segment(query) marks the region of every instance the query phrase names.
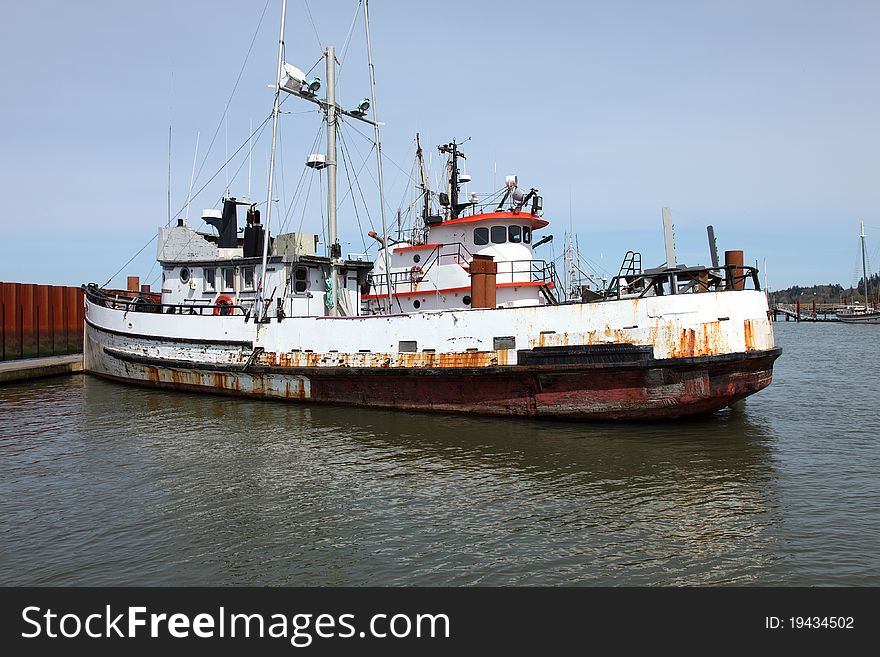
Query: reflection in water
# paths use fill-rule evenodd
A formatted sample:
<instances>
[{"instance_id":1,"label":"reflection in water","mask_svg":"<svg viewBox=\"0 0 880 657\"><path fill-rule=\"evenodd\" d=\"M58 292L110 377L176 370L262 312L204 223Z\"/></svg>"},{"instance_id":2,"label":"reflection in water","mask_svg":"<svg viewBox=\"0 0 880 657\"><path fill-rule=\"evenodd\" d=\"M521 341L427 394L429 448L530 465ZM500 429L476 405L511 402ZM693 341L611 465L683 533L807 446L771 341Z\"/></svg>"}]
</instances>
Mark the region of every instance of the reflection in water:
<instances>
[{"instance_id":1,"label":"reflection in water","mask_svg":"<svg viewBox=\"0 0 880 657\"><path fill-rule=\"evenodd\" d=\"M404 413L244 400L141 389L85 377L13 386L0 390L0 437L5 455L0 506L6 519L0 583L154 584L423 585L496 584L704 584L765 582L777 559L780 516L771 431L741 408L706 419L672 424L574 424Z\"/></svg>"}]
</instances>

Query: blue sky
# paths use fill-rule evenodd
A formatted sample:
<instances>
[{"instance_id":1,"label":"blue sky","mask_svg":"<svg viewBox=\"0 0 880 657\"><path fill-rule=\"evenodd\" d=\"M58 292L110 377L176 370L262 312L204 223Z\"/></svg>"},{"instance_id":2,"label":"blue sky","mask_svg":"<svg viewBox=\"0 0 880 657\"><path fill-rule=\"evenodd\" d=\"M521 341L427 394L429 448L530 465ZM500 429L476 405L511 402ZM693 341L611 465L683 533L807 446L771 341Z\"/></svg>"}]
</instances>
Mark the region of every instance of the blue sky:
<instances>
[{"instance_id":1,"label":"blue sky","mask_svg":"<svg viewBox=\"0 0 880 657\"><path fill-rule=\"evenodd\" d=\"M614 274L626 249L642 251L646 267L663 262L661 207L672 207L680 262L708 263L705 225L714 224L720 249L744 248L747 262L767 260L770 286L853 281L859 219L868 225L869 256L880 263L880 132L877 125L880 96L880 3L786 1L618 2L398 2L372 0L371 19L390 210L411 199L409 179L416 130L439 172L436 144L471 138L465 147L472 191L491 192L493 175L517 174L522 185L541 189L554 242L557 257L570 220L586 257ZM153 236L167 218L167 127L173 123L172 212L185 205L197 133L202 159L218 124L219 132L195 188L221 168L228 142L231 153L271 111L280 0L270 2L228 113L228 128L219 122L263 10L264 1L50 2L6 3L0 36L3 83L0 166L6 201L0 250L0 280L65 284L102 283ZM288 0L287 60L305 70L320 60L320 45L334 44L341 55L357 6L357 0ZM310 106L292 97L282 120L282 166L277 195L289 204L320 123ZM359 15L339 72L339 101L352 106L369 93L362 22ZM309 204L297 205L288 227L322 233L317 179L313 177ZM200 210L217 205L228 177L222 172L191 205L190 224L201 230ZM268 131L253 150L252 197L265 200ZM350 199L340 207L340 228L347 252L364 250ZM154 243L122 271L155 283ZM232 193L247 192L246 149L227 170ZM362 182L371 220L378 225L378 201L369 163ZM369 150L368 139L348 130L346 139L356 169ZM369 223L361 205L358 216L365 231ZM340 170L340 195L349 188Z\"/></svg>"}]
</instances>

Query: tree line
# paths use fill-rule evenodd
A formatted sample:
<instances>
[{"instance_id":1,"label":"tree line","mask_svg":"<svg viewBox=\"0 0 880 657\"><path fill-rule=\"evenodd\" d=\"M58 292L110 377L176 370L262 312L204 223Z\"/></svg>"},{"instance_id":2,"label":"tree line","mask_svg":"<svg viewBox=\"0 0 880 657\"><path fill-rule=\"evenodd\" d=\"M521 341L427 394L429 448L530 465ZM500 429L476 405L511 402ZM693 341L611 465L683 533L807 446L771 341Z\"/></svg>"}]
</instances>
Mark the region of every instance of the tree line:
<instances>
[{"instance_id":1,"label":"tree line","mask_svg":"<svg viewBox=\"0 0 880 657\"><path fill-rule=\"evenodd\" d=\"M855 301L864 302L865 298L865 291L864 278L862 277L855 288L851 287L845 289L842 285L831 283L822 285L804 286L795 285L785 289L770 291L771 300L777 303L794 303L799 300L803 302L808 301L823 304L838 304L851 303ZM871 300L876 302L878 292L880 288L880 273L868 276L868 288Z\"/></svg>"}]
</instances>

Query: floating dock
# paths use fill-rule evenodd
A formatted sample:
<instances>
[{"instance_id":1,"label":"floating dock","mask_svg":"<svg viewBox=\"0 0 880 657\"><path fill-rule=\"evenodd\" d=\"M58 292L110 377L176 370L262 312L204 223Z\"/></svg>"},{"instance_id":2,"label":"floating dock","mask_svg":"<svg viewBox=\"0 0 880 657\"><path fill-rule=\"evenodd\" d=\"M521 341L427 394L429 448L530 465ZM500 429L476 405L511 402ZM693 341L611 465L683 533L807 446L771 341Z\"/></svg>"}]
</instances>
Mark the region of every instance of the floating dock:
<instances>
[{"instance_id":1,"label":"floating dock","mask_svg":"<svg viewBox=\"0 0 880 657\"><path fill-rule=\"evenodd\" d=\"M17 360L0 362L0 385L10 382L40 378L65 374L81 373L83 369L83 358L81 354Z\"/></svg>"}]
</instances>

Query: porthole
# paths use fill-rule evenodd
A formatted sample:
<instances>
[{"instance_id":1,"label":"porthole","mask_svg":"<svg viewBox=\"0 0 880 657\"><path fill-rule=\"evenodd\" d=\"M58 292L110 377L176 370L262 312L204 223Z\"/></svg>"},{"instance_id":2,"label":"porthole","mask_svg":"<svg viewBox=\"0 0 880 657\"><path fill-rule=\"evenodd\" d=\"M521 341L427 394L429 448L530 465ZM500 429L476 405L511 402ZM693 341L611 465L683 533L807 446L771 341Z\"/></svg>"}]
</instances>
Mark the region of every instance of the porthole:
<instances>
[{"instance_id":1,"label":"porthole","mask_svg":"<svg viewBox=\"0 0 880 657\"><path fill-rule=\"evenodd\" d=\"M190 272L188 268L182 268L179 275L180 279L181 282L185 284L189 281L190 277Z\"/></svg>"},{"instance_id":2,"label":"porthole","mask_svg":"<svg viewBox=\"0 0 880 657\"><path fill-rule=\"evenodd\" d=\"M421 305L421 303L419 300L415 300L413 303L414 308L418 309Z\"/></svg>"},{"instance_id":3,"label":"porthole","mask_svg":"<svg viewBox=\"0 0 880 657\"><path fill-rule=\"evenodd\" d=\"M415 254L413 257L413 262L417 263L420 262L421 258L419 254Z\"/></svg>"},{"instance_id":4,"label":"porthole","mask_svg":"<svg viewBox=\"0 0 880 657\"><path fill-rule=\"evenodd\" d=\"M465 296L464 296L462 300L465 305L470 305L471 303L471 297L467 295Z\"/></svg>"}]
</instances>

